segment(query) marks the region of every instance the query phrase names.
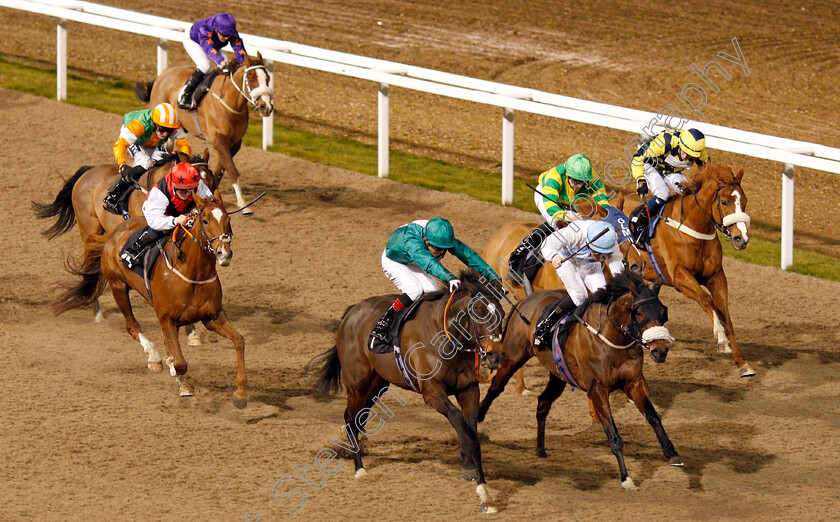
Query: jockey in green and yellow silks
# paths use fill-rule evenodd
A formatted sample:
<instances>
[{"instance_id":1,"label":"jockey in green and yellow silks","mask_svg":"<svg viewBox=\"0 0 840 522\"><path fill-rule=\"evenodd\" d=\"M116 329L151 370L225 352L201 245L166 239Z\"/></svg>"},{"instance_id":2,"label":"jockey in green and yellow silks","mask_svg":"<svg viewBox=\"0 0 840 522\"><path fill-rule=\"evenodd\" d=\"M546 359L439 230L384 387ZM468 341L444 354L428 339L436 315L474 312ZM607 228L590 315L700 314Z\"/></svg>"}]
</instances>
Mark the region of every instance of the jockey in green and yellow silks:
<instances>
[{"instance_id":1,"label":"jockey in green and yellow silks","mask_svg":"<svg viewBox=\"0 0 840 522\"><path fill-rule=\"evenodd\" d=\"M593 173L590 159L582 154L575 154L567 159L564 163L548 170L540 175L539 182L534 198L535 204L547 223L531 232L511 254L508 264L511 273L521 274L522 265L529 251L538 250L546 236L555 230L565 227L567 223L591 216L583 216L575 210L575 205L583 198L603 207L609 207L609 200L603 182Z\"/></svg>"}]
</instances>

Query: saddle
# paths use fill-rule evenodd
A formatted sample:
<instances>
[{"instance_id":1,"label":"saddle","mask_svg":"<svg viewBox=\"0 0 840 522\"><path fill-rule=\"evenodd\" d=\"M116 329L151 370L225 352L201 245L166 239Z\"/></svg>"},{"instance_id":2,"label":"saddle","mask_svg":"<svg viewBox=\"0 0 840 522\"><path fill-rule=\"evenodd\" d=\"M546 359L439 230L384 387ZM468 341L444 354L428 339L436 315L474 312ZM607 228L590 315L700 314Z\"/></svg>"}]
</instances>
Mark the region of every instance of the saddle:
<instances>
[{"instance_id":1,"label":"saddle","mask_svg":"<svg viewBox=\"0 0 840 522\"><path fill-rule=\"evenodd\" d=\"M631 237L634 238L634 243L641 247L645 247L645 245L649 244L649 240L654 236L655 230L659 223L661 218L661 212L651 216L649 222L646 227L646 231L641 239L639 235L642 231L637 229L638 225L637 215L638 216L645 212L646 205L644 203L632 210L629 217L631 230Z\"/></svg>"},{"instance_id":2,"label":"saddle","mask_svg":"<svg viewBox=\"0 0 840 522\"><path fill-rule=\"evenodd\" d=\"M537 229L543 239L532 249L528 252L525 259L522 264L522 274L528 281L532 283L540 269L542 268L544 261L540 253L540 248L545 239L557 230L549 224L544 222Z\"/></svg>"},{"instance_id":3,"label":"saddle","mask_svg":"<svg viewBox=\"0 0 840 522\"><path fill-rule=\"evenodd\" d=\"M415 301L409 306L404 308L397 312L388 335L388 342L385 342L373 336L373 344L368 347L375 353L381 354L394 352L396 343L393 341L401 339L402 329L404 325L414 314L419 304L425 300L421 298Z\"/></svg>"},{"instance_id":4,"label":"saddle","mask_svg":"<svg viewBox=\"0 0 840 522\"><path fill-rule=\"evenodd\" d=\"M585 309L581 306L571 310L562 317L552 328L549 334L549 338L554 342L551 343L555 360L555 364L560 374L561 378L573 387L581 388L574 379L569 370L564 355L566 341L573 326L578 323ZM540 322L564 301L562 300L546 307L540 318ZM547 349L546 345L537 348L541 350Z\"/></svg>"},{"instance_id":5,"label":"saddle","mask_svg":"<svg viewBox=\"0 0 840 522\"><path fill-rule=\"evenodd\" d=\"M160 255L161 251L169 236L167 235L156 242L146 246L141 252L143 262L135 265L129 269L136 274L143 278L149 297L152 298L150 286L150 275L153 268ZM134 243L137 239L148 227L148 226L139 229L130 235L120 251L120 256L124 253L128 247ZM121 262L128 268L127 262L121 258Z\"/></svg>"},{"instance_id":6,"label":"saddle","mask_svg":"<svg viewBox=\"0 0 840 522\"><path fill-rule=\"evenodd\" d=\"M214 80L221 72L217 69L213 69L205 75L193 92L192 97L192 101L196 110L206 93L210 91Z\"/></svg>"}]
</instances>

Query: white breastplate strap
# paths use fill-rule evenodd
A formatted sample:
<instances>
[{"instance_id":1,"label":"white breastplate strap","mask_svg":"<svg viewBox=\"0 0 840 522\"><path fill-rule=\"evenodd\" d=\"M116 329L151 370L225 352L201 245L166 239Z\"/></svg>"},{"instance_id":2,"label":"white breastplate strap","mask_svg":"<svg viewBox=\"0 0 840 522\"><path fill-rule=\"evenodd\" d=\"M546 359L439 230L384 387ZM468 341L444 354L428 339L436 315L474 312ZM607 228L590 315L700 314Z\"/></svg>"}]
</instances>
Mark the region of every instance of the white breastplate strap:
<instances>
[{"instance_id":1,"label":"white breastplate strap","mask_svg":"<svg viewBox=\"0 0 840 522\"><path fill-rule=\"evenodd\" d=\"M739 212L735 212L723 217L722 222L723 226L727 227L732 225L736 223L745 223L748 228L751 222L750 216L746 213L741 211Z\"/></svg>"},{"instance_id":2,"label":"white breastplate strap","mask_svg":"<svg viewBox=\"0 0 840 522\"><path fill-rule=\"evenodd\" d=\"M626 349L634 345L636 341L633 341L626 345L622 346L617 345L613 343L608 339L604 336L597 330L589 324L581 320L581 323L592 333L609 346L616 349Z\"/></svg>"},{"instance_id":3,"label":"white breastplate strap","mask_svg":"<svg viewBox=\"0 0 840 522\"><path fill-rule=\"evenodd\" d=\"M673 338L667 328L663 326L654 326L645 330L642 335L642 339L644 343L648 344L653 341L662 340L669 342L674 342L675 339Z\"/></svg>"},{"instance_id":4,"label":"white breastplate strap","mask_svg":"<svg viewBox=\"0 0 840 522\"><path fill-rule=\"evenodd\" d=\"M216 280L219 274L215 274L212 278L206 280L200 281L192 280L186 277L179 271L172 266L168 258L165 254L165 252L162 252L165 263L167 268L178 276L183 280L189 283L194 284L201 285L210 283Z\"/></svg>"},{"instance_id":5,"label":"white breastplate strap","mask_svg":"<svg viewBox=\"0 0 840 522\"><path fill-rule=\"evenodd\" d=\"M684 224L678 222L670 218L666 217L662 218L663 222L681 232L692 237L703 240L712 240L717 238L716 233L704 234L696 231L690 228Z\"/></svg>"}]
</instances>

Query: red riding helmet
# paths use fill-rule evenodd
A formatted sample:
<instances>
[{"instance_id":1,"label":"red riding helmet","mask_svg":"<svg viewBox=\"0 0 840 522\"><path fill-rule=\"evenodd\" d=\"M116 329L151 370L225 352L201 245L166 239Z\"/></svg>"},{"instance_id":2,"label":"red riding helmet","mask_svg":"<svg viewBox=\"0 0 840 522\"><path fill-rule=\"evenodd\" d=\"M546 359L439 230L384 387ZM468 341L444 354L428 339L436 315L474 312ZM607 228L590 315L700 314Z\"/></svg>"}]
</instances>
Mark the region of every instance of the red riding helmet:
<instances>
[{"instance_id":1,"label":"red riding helmet","mask_svg":"<svg viewBox=\"0 0 840 522\"><path fill-rule=\"evenodd\" d=\"M198 187L200 178L198 171L190 163L178 163L170 170L169 175L172 187L176 189L194 189Z\"/></svg>"}]
</instances>

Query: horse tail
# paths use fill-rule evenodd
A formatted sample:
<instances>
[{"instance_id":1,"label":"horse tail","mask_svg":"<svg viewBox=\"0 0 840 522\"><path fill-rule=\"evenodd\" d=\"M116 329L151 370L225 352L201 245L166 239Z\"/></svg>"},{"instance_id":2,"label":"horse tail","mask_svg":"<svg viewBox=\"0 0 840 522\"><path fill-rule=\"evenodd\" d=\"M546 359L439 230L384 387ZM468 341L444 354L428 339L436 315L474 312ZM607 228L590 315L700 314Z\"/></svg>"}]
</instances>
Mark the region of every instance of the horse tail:
<instances>
[{"instance_id":1,"label":"horse tail","mask_svg":"<svg viewBox=\"0 0 840 522\"><path fill-rule=\"evenodd\" d=\"M145 82L135 82L135 90L134 88L135 95L140 102L147 103L150 101L152 88L155 82L156 78L154 78L149 81Z\"/></svg>"},{"instance_id":2,"label":"horse tail","mask_svg":"<svg viewBox=\"0 0 840 522\"><path fill-rule=\"evenodd\" d=\"M46 219L51 217L58 216L56 222L50 227L42 232L43 236L51 239L68 231L75 225L75 214L72 203L72 192L76 183L84 173L95 167L89 166L82 166L72 177L67 180L62 188L57 195L53 203L49 204L44 204L33 201L31 203L31 209L39 219Z\"/></svg>"},{"instance_id":3,"label":"horse tail","mask_svg":"<svg viewBox=\"0 0 840 522\"><path fill-rule=\"evenodd\" d=\"M314 391L321 395L325 395L338 392L340 387L340 382L341 364L338 352L337 346L333 346L331 349L313 358L307 366L310 367L315 366L316 376L316 381L314 387Z\"/></svg>"},{"instance_id":4,"label":"horse tail","mask_svg":"<svg viewBox=\"0 0 840 522\"><path fill-rule=\"evenodd\" d=\"M101 272L101 258L107 239L107 235L92 235L85 243L85 250L83 258L80 262L68 257L64 265L65 269L72 274L82 278L79 282L68 285L64 291L51 303L51 308L56 316L70 310L91 305L104 293L107 284Z\"/></svg>"}]
</instances>

